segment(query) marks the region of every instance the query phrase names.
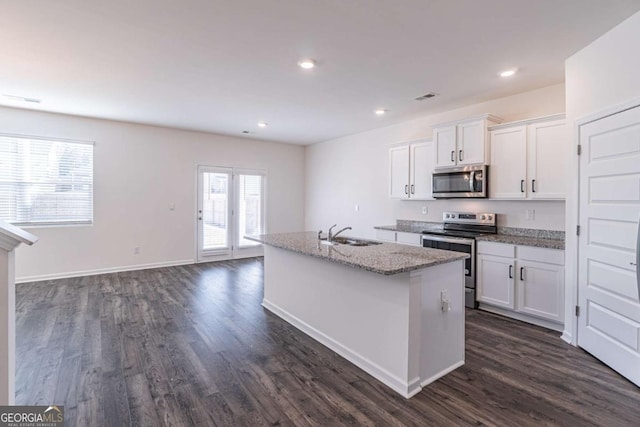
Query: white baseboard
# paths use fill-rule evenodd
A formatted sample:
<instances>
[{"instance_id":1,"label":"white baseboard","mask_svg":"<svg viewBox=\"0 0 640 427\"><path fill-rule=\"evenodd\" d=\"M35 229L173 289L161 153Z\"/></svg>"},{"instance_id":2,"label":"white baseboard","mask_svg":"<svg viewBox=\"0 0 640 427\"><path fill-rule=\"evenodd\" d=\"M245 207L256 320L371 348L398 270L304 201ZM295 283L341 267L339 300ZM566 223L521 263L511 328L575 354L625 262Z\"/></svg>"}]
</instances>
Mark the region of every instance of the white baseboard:
<instances>
[{"instance_id":1,"label":"white baseboard","mask_svg":"<svg viewBox=\"0 0 640 427\"><path fill-rule=\"evenodd\" d=\"M573 340L572 334L569 331L565 330L564 330L561 336L561 339L567 343L573 345L574 345Z\"/></svg>"},{"instance_id":2,"label":"white baseboard","mask_svg":"<svg viewBox=\"0 0 640 427\"><path fill-rule=\"evenodd\" d=\"M42 281L78 277L121 272L176 266L194 264L196 260L190 259L186 260L181 260L153 263L124 266L90 270L79 271L41 275L29 276L25 276L16 278L16 283L21 283Z\"/></svg>"},{"instance_id":3,"label":"white baseboard","mask_svg":"<svg viewBox=\"0 0 640 427\"><path fill-rule=\"evenodd\" d=\"M458 368L464 365L465 361L463 360L458 362L457 362L452 365L451 366L424 380L420 383L420 387L424 387Z\"/></svg>"},{"instance_id":4,"label":"white baseboard","mask_svg":"<svg viewBox=\"0 0 640 427\"><path fill-rule=\"evenodd\" d=\"M284 310L268 301L263 299L262 306L284 320L346 359L383 383L404 397L409 398L421 391L420 379L416 378L408 382L392 374L383 368L346 346L316 329Z\"/></svg>"},{"instance_id":5,"label":"white baseboard","mask_svg":"<svg viewBox=\"0 0 640 427\"><path fill-rule=\"evenodd\" d=\"M480 302L479 309L511 318L546 328L554 330L558 332L562 332L565 326L561 323L557 323L525 314L519 313L511 310L484 304Z\"/></svg>"}]
</instances>

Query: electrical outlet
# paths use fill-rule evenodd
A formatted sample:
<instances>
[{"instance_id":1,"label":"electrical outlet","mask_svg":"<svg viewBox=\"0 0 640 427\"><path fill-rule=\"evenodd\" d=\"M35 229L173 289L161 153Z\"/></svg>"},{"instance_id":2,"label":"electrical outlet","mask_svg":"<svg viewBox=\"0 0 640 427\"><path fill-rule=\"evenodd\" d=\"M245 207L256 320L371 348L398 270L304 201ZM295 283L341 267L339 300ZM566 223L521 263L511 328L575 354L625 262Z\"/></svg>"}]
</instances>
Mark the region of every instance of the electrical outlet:
<instances>
[{"instance_id":1,"label":"electrical outlet","mask_svg":"<svg viewBox=\"0 0 640 427\"><path fill-rule=\"evenodd\" d=\"M359 210L359 204L356 204L355 207L355 211L358 212Z\"/></svg>"},{"instance_id":2,"label":"electrical outlet","mask_svg":"<svg viewBox=\"0 0 640 427\"><path fill-rule=\"evenodd\" d=\"M135 247L133 251L134 255L136 255L140 254L141 250L140 251L140 247Z\"/></svg>"},{"instance_id":3,"label":"electrical outlet","mask_svg":"<svg viewBox=\"0 0 640 427\"><path fill-rule=\"evenodd\" d=\"M526 220L535 220L535 210L533 209L527 209L526 212Z\"/></svg>"},{"instance_id":4,"label":"electrical outlet","mask_svg":"<svg viewBox=\"0 0 640 427\"><path fill-rule=\"evenodd\" d=\"M428 214L428 207L426 206L422 206L422 214L424 215Z\"/></svg>"},{"instance_id":5,"label":"electrical outlet","mask_svg":"<svg viewBox=\"0 0 640 427\"><path fill-rule=\"evenodd\" d=\"M175 211L175 204L171 203L170 205L169 203L169 210L171 211Z\"/></svg>"},{"instance_id":6,"label":"electrical outlet","mask_svg":"<svg viewBox=\"0 0 640 427\"><path fill-rule=\"evenodd\" d=\"M451 310L451 306L450 301L448 295L448 291L446 290L442 290L441 293L441 309L443 312L447 312Z\"/></svg>"}]
</instances>

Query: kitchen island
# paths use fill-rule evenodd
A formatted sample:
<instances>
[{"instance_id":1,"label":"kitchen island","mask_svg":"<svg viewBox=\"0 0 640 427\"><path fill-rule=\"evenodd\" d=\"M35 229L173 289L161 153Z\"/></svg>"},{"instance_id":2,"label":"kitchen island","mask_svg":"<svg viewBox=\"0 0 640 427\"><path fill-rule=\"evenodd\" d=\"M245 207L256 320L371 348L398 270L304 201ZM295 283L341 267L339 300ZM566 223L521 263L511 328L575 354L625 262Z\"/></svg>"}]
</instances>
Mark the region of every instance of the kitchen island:
<instances>
[{"instance_id":1,"label":"kitchen island","mask_svg":"<svg viewBox=\"0 0 640 427\"><path fill-rule=\"evenodd\" d=\"M464 259L468 256L460 253L388 243L359 246L344 244L328 245L321 243L314 232L299 232L246 237L264 244L264 307L350 361L406 398L413 396L426 385L464 364Z\"/></svg>"}]
</instances>

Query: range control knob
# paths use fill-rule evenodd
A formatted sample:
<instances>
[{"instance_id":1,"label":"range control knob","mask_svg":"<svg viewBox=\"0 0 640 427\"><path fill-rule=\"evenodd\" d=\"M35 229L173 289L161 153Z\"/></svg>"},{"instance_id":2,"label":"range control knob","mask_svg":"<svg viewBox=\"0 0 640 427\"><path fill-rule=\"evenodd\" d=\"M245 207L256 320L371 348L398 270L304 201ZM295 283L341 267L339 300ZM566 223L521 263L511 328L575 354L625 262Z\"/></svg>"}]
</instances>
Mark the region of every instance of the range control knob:
<instances>
[{"instance_id":1,"label":"range control knob","mask_svg":"<svg viewBox=\"0 0 640 427\"><path fill-rule=\"evenodd\" d=\"M484 220L488 218L484 215L481 215L481 220Z\"/></svg>"},{"instance_id":2,"label":"range control knob","mask_svg":"<svg viewBox=\"0 0 640 427\"><path fill-rule=\"evenodd\" d=\"M487 218L488 220L492 220L493 216L492 218L492 215L488 215Z\"/></svg>"},{"instance_id":3,"label":"range control knob","mask_svg":"<svg viewBox=\"0 0 640 427\"><path fill-rule=\"evenodd\" d=\"M445 216L446 218L450 218L450 214L446 214Z\"/></svg>"}]
</instances>

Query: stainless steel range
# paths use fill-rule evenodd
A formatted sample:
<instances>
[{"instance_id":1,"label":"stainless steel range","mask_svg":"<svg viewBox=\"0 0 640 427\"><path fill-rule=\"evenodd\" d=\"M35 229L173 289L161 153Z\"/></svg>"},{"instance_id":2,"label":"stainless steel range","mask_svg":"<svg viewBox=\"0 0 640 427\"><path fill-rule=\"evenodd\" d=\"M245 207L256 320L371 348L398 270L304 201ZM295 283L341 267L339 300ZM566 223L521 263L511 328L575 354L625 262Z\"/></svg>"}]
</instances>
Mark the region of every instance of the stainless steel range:
<instances>
[{"instance_id":1,"label":"stainless steel range","mask_svg":"<svg viewBox=\"0 0 640 427\"><path fill-rule=\"evenodd\" d=\"M476 237L483 235L497 233L496 213L443 212L443 219L444 224L442 230L423 230L422 244L426 247L467 253L471 257L465 261L465 306L472 308L477 308L476 295Z\"/></svg>"}]
</instances>

